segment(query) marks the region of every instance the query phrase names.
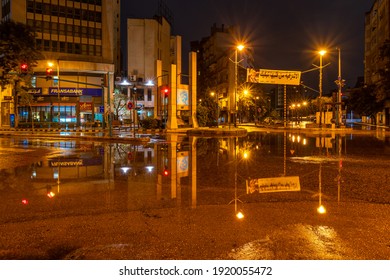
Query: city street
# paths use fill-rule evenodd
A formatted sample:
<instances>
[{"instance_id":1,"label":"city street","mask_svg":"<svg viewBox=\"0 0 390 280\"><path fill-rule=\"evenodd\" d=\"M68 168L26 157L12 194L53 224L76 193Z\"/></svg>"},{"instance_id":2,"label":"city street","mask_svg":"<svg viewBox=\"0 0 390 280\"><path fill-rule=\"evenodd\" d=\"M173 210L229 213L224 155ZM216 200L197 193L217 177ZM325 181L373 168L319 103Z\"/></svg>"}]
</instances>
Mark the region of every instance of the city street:
<instances>
[{"instance_id":1,"label":"city street","mask_svg":"<svg viewBox=\"0 0 390 280\"><path fill-rule=\"evenodd\" d=\"M4 136L0 138L0 177L0 259L246 259L293 260L302 259L367 260L390 259L390 206L389 169L390 163L389 136L376 131L370 132L317 134L303 131L276 132L250 128L246 137L230 138L192 138L183 134L152 137L150 143L140 145L104 141L98 138L94 141L62 138L45 138L22 136ZM267 187L252 189L249 184L250 179L267 179L276 182L286 178L299 178L300 187L296 190L286 188L282 191L270 191ZM238 212L243 212L243 220L236 217ZM325 213L318 212L321 205L326 209Z\"/></svg>"}]
</instances>

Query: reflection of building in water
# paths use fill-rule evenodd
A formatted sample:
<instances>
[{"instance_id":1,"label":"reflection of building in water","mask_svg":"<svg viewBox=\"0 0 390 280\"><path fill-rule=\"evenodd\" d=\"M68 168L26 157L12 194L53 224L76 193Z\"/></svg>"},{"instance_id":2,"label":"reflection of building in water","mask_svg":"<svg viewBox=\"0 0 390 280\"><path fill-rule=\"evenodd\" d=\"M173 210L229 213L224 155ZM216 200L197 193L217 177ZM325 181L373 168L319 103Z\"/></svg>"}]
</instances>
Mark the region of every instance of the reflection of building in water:
<instances>
[{"instance_id":1,"label":"reflection of building in water","mask_svg":"<svg viewBox=\"0 0 390 280\"><path fill-rule=\"evenodd\" d=\"M68 156L61 156L48 158L33 165L32 177L34 188L39 189L43 189L43 187L56 186L58 192L61 184L61 193L79 193L92 192L102 188L106 189L108 187L102 185L100 180L104 179L104 157L91 145L89 147L85 146L84 149L92 149L88 152L79 153Z\"/></svg>"},{"instance_id":2,"label":"reflection of building in water","mask_svg":"<svg viewBox=\"0 0 390 280\"><path fill-rule=\"evenodd\" d=\"M115 144L113 148L114 156L114 166L115 174L114 179L117 183L122 182L126 182L127 188L128 208L138 207L140 203L157 203L155 202L167 203L173 206L182 204L182 200L190 199L189 205L194 205L193 198L196 198L196 191L186 187L190 185L196 186L195 180L190 179L196 169L191 167L196 163L195 155L191 150L194 146L191 141L176 134L167 135L167 141L162 143L136 146L130 145Z\"/></svg>"}]
</instances>

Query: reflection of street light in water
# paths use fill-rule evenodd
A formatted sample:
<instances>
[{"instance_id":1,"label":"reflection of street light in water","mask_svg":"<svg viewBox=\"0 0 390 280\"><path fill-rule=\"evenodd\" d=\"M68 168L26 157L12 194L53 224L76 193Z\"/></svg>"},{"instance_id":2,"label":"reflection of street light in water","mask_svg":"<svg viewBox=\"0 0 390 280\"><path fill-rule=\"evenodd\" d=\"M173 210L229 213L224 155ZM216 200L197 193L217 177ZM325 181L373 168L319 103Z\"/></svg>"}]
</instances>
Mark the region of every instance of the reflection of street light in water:
<instances>
[{"instance_id":1,"label":"reflection of street light in water","mask_svg":"<svg viewBox=\"0 0 390 280\"><path fill-rule=\"evenodd\" d=\"M233 201L234 202L235 208L235 216L240 220L244 218L244 215L241 210L239 212L238 209L238 202L244 203L237 197L237 146L236 141L237 139L235 137L234 142L234 154L235 160L234 158L235 166L235 192L234 199L229 202L230 205Z\"/></svg>"},{"instance_id":2,"label":"reflection of street light in water","mask_svg":"<svg viewBox=\"0 0 390 280\"><path fill-rule=\"evenodd\" d=\"M322 173L322 164L320 161L319 168L319 207L317 208L317 212L320 214L324 214L326 213L326 209L322 204L322 179L321 181Z\"/></svg>"}]
</instances>

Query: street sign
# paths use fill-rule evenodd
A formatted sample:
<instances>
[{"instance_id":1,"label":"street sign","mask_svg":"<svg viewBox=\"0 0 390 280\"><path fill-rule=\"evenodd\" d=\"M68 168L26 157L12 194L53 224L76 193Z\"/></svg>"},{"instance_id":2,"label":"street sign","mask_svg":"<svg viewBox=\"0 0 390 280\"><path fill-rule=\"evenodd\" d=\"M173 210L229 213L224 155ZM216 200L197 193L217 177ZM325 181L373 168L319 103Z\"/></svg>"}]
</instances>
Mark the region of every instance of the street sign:
<instances>
[{"instance_id":1,"label":"street sign","mask_svg":"<svg viewBox=\"0 0 390 280\"><path fill-rule=\"evenodd\" d=\"M291 191L300 191L300 184L298 176L292 176L288 177L282 177L268 178L252 179L246 180L247 194L250 194L255 192L262 193L282 192Z\"/></svg>"},{"instance_id":2,"label":"street sign","mask_svg":"<svg viewBox=\"0 0 390 280\"><path fill-rule=\"evenodd\" d=\"M130 100L129 102L128 100L127 105L128 110L134 109L133 108L133 104Z\"/></svg>"}]
</instances>

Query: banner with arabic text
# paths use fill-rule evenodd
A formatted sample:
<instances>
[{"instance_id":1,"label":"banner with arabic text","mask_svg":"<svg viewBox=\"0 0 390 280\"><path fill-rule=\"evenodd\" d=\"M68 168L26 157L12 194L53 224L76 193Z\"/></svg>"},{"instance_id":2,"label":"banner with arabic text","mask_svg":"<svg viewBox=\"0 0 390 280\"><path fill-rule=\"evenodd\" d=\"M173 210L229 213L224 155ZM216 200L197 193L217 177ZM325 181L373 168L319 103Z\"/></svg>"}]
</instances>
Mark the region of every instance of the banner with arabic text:
<instances>
[{"instance_id":1,"label":"banner with arabic text","mask_svg":"<svg viewBox=\"0 0 390 280\"><path fill-rule=\"evenodd\" d=\"M299 85L300 83L301 72L299 71L278 70L262 69L257 70L253 69L247 69L247 82L256 83L272 84L293 85Z\"/></svg>"}]
</instances>

